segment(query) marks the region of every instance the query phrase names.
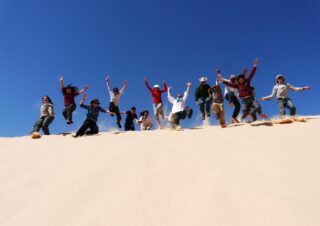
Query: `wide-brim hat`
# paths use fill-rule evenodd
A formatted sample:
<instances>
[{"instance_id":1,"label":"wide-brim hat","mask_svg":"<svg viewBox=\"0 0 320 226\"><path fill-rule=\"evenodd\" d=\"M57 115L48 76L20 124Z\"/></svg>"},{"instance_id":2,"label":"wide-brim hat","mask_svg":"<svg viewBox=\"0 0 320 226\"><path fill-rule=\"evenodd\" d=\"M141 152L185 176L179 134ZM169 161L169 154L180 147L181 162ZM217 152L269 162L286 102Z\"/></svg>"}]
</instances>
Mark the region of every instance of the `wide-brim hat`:
<instances>
[{"instance_id":1,"label":"wide-brim hat","mask_svg":"<svg viewBox=\"0 0 320 226\"><path fill-rule=\"evenodd\" d=\"M100 105L100 103L98 99L93 99L93 101L92 99L90 103L92 104L96 104Z\"/></svg>"},{"instance_id":2,"label":"wide-brim hat","mask_svg":"<svg viewBox=\"0 0 320 226\"><path fill-rule=\"evenodd\" d=\"M207 81L207 77L204 77L204 76L200 78L199 81L202 82L206 82Z\"/></svg>"}]
</instances>

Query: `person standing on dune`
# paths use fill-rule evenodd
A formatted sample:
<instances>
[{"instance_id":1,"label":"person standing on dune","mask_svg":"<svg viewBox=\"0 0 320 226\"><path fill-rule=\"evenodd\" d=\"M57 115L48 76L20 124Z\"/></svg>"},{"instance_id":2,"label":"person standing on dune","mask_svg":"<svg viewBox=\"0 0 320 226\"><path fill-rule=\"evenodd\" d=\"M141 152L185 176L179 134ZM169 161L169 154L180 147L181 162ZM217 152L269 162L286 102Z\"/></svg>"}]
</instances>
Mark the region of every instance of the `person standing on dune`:
<instances>
[{"instance_id":1,"label":"person standing on dune","mask_svg":"<svg viewBox=\"0 0 320 226\"><path fill-rule=\"evenodd\" d=\"M197 105L199 105L201 113L202 113L202 120L205 120L206 116L209 117L211 116L210 113L211 99L209 95L208 90L210 90L210 87L207 83L207 79L206 77L202 77L198 80L200 81L200 85L197 88L195 94L195 100Z\"/></svg>"},{"instance_id":2,"label":"person standing on dune","mask_svg":"<svg viewBox=\"0 0 320 226\"><path fill-rule=\"evenodd\" d=\"M285 108L288 108L290 111L290 115L293 116L296 114L296 108L291 100L288 95L289 90L296 91L294 92L299 92L307 90L311 89L310 88L309 86L299 87L295 87L290 84L286 83L285 82L285 78L283 75L279 74L276 78L276 85L273 87L272 94L268 96L264 97L261 98L262 101L269 100L270 100L274 97L276 97L278 102L278 106L280 117L283 117L285 114Z\"/></svg>"}]
</instances>

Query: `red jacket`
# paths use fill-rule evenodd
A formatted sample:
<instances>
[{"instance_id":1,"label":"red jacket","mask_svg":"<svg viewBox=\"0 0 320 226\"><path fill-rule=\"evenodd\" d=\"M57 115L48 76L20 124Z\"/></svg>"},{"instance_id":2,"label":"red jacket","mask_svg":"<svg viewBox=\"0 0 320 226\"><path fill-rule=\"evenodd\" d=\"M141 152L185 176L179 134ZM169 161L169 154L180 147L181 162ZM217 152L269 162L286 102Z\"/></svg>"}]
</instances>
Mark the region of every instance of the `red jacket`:
<instances>
[{"instance_id":1,"label":"red jacket","mask_svg":"<svg viewBox=\"0 0 320 226\"><path fill-rule=\"evenodd\" d=\"M147 81L145 83L147 87L151 93L153 98L153 102L156 103L162 103L161 94L167 91L167 87L165 82L163 85L164 85L164 89L162 90L158 90L152 89L149 85Z\"/></svg>"},{"instance_id":2,"label":"red jacket","mask_svg":"<svg viewBox=\"0 0 320 226\"><path fill-rule=\"evenodd\" d=\"M242 98L249 97L253 95L253 91L251 85L251 80L253 77L256 71L256 67L253 67L248 78L244 80L245 81L241 84L237 83L231 83L227 81L223 81L224 84L231 87L238 89L239 93L239 97Z\"/></svg>"}]
</instances>

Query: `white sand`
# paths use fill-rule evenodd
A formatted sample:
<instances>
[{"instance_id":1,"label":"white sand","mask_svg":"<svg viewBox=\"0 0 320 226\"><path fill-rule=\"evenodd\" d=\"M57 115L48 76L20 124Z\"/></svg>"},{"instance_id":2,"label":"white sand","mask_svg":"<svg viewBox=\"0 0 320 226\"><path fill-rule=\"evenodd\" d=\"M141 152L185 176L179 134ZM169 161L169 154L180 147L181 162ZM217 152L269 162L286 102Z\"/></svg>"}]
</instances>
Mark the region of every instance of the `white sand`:
<instances>
[{"instance_id":1,"label":"white sand","mask_svg":"<svg viewBox=\"0 0 320 226\"><path fill-rule=\"evenodd\" d=\"M247 125L223 129L211 126L200 129L191 129L180 132L167 130L159 131L130 132L121 134L105 133L97 136L75 139L70 136L60 136L54 135L37 140L32 140L28 137L16 138L0 138L0 226L136 226L252 226L320 226L320 118L310 120L306 123L295 123L286 125L254 126Z\"/></svg>"}]
</instances>

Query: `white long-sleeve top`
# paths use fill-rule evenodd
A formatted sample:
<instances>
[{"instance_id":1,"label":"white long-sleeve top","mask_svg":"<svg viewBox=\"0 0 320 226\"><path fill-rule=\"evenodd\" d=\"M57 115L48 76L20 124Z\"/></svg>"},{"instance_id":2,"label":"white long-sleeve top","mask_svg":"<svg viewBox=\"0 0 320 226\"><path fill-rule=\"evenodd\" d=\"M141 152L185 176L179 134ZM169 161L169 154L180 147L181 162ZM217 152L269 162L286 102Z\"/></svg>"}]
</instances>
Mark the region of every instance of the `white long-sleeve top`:
<instances>
[{"instance_id":1,"label":"white long-sleeve top","mask_svg":"<svg viewBox=\"0 0 320 226\"><path fill-rule=\"evenodd\" d=\"M273 99L271 98L276 97L277 99L282 98L288 98L288 93L289 89L297 92L305 90L302 88L304 87L295 87L290 84L286 83L287 84L277 84L273 87L272 94L264 98L269 99Z\"/></svg>"},{"instance_id":2,"label":"white long-sleeve top","mask_svg":"<svg viewBox=\"0 0 320 226\"><path fill-rule=\"evenodd\" d=\"M168 101L173 104L172 109L172 111L171 111L173 114L184 110L185 106L185 102L186 102L188 96L188 92L184 92L184 96L181 98L173 98L171 95L170 90L168 90Z\"/></svg>"}]
</instances>

